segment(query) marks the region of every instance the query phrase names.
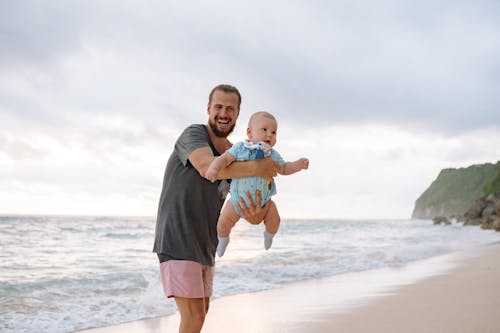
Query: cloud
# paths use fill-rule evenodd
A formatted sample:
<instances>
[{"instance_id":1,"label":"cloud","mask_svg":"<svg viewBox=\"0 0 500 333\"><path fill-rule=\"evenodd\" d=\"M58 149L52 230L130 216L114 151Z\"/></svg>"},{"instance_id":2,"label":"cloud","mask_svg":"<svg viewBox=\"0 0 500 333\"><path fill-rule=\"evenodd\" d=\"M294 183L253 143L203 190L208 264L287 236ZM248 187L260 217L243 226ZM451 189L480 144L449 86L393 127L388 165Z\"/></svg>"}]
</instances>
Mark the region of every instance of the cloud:
<instances>
[{"instance_id":1,"label":"cloud","mask_svg":"<svg viewBox=\"0 0 500 333\"><path fill-rule=\"evenodd\" d=\"M101 193L101 202L118 191L129 197L132 208L134 194L121 183L130 178L146 184L139 192L150 198L157 192L164 165L177 135L187 124L204 122L208 93L213 86L221 82L235 84L243 94L242 112L236 136L244 137L245 121L253 111L270 110L278 117L283 140L278 143L287 153L298 151L287 146L287 141L305 140L301 147L317 160L309 173L314 180L314 188L309 186L304 175L295 177L310 191L318 191L338 203L358 194L363 203L380 202L379 208L418 196L440 167L453 167L495 159L499 152L492 147L500 129L500 39L499 3L495 1L350 1L241 1L231 6L221 0L180 2L162 1L37 1L0 1L0 116L0 174L4 193L16 193L20 199L33 183L40 193L56 193L72 183L84 202L88 193ZM398 183L388 183L402 170L426 170L418 180L397 176ZM288 195L300 196L286 179L282 187ZM315 146L327 149L329 154L324 159ZM82 175L70 181L72 168ZM374 193L384 193L385 199L374 199ZM57 200L47 200L47 205L57 207ZM362 187L368 181L376 181L371 188ZM332 195L332 188L340 191L343 197ZM324 167L331 160L335 162L332 170ZM108 205L118 207L119 199ZM375 168L364 171L369 164Z\"/></svg>"},{"instance_id":2,"label":"cloud","mask_svg":"<svg viewBox=\"0 0 500 333\"><path fill-rule=\"evenodd\" d=\"M302 64L294 66L286 57L276 69L281 72L271 84L280 87L280 100L275 107L286 105L287 109L283 114L292 113L306 121L312 115L324 124L341 121L345 123L382 121L407 125L416 124L446 131L480 127L491 124L500 124L500 116L496 109L500 101L493 87L499 87L498 79L491 73L497 73L499 68L500 43L492 37L499 34L498 18L485 12L489 9L454 4L450 3L432 16L418 11L405 10L402 3L385 14L367 4L367 8L358 13L352 8L339 13L326 10L331 16L325 17L319 34L314 30L305 33L310 39L304 44L299 38L296 42L302 49L289 49L282 52L300 57ZM283 68L292 68L287 73Z\"/></svg>"},{"instance_id":3,"label":"cloud","mask_svg":"<svg viewBox=\"0 0 500 333\"><path fill-rule=\"evenodd\" d=\"M185 4L153 2L139 6L134 2L35 2L2 3L2 29L4 38L1 67L24 78L13 82L18 88L5 89L12 77L5 77L0 93L24 110L29 108L50 114L63 111L44 106L43 96L29 95L22 108L25 88L44 91L47 98L63 100L65 109L74 109L76 105L113 112L138 112L161 118L159 110L165 110L169 117L200 107L201 102L178 105L178 100L203 99L211 86L226 79L244 88L243 95L252 98L254 104L266 106L296 122L313 122L326 125L336 122L348 123L391 122L409 126L416 125L445 131L479 128L492 124L500 124L498 87L500 64L500 21L495 13L499 5L493 1L467 2L413 3L392 1L343 3L333 2L244 2L233 8L221 8L214 3L196 2ZM178 119L180 123L191 118Z\"/></svg>"},{"instance_id":4,"label":"cloud","mask_svg":"<svg viewBox=\"0 0 500 333\"><path fill-rule=\"evenodd\" d=\"M8 156L13 159L19 160L20 159L29 159L36 160L45 156L46 156L46 150L38 148L33 146L30 142L26 142L19 139L14 138L10 138L4 135L0 135L0 152L4 152Z\"/></svg>"}]
</instances>

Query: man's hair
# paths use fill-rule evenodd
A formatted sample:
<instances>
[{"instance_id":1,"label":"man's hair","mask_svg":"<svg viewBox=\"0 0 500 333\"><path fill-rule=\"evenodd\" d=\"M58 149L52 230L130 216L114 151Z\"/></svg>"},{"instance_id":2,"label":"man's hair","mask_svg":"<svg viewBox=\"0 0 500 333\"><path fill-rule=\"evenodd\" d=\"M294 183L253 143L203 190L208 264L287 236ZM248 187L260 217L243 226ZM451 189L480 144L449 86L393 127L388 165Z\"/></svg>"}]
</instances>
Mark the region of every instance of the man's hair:
<instances>
[{"instance_id":1,"label":"man's hair","mask_svg":"<svg viewBox=\"0 0 500 333\"><path fill-rule=\"evenodd\" d=\"M241 95L237 88L231 85L225 84L220 84L215 87L212 90L209 95L209 105L212 101L212 98L215 91L221 91L225 93L233 93L237 95L238 97L238 109L240 108L242 97L241 99Z\"/></svg>"}]
</instances>

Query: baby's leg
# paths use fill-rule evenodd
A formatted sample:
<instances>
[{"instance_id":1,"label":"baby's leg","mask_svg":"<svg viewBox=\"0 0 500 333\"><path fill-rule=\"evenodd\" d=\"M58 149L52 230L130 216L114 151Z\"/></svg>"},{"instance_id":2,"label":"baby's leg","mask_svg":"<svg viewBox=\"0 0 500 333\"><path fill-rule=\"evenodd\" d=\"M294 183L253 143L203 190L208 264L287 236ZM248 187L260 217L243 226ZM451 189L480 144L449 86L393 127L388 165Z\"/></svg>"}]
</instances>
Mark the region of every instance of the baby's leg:
<instances>
[{"instance_id":1,"label":"baby's leg","mask_svg":"<svg viewBox=\"0 0 500 333\"><path fill-rule=\"evenodd\" d=\"M232 203L229 201L225 203L220 215L217 226L217 233L219 237L229 237L231 230L240 218L234 208Z\"/></svg>"},{"instance_id":2,"label":"baby's leg","mask_svg":"<svg viewBox=\"0 0 500 333\"><path fill-rule=\"evenodd\" d=\"M224 253L229 242L229 237L231 230L239 219L240 218L236 212L232 204L229 200L224 206L218 220L217 229L217 233L219 242L216 250L219 257L222 257Z\"/></svg>"},{"instance_id":3,"label":"baby's leg","mask_svg":"<svg viewBox=\"0 0 500 333\"><path fill-rule=\"evenodd\" d=\"M278 230L280 223L280 218L279 213L275 204L271 199L270 201L268 210L264 218L265 231L264 232L264 244L266 251L271 247L273 238Z\"/></svg>"},{"instance_id":4,"label":"baby's leg","mask_svg":"<svg viewBox=\"0 0 500 333\"><path fill-rule=\"evenodd\" d=\"M275 234L278 230L280 223L280 218L279 213L277 209L277 207L274 201L270 200L269 203L268 211L266 213L264 217L265 230L270 233Z\"/></svg>"}]
</instances>

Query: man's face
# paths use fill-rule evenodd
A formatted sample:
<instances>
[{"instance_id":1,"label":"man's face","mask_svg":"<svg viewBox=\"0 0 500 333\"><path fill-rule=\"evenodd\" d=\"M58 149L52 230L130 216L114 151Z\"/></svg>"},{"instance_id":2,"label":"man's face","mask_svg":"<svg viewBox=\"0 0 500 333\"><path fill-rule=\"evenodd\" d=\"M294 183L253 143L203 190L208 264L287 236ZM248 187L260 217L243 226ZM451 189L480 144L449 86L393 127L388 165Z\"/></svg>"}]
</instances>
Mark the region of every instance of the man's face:
<instances>
[{"instance_id":1,"label":"man's face","mask_svg":"<svg viewBox=\"0 0 500 333\"><path fill-rule=\"evenodd\" d=\"M216 136L224 138L228 136L233 131L239 114L238 101L238 96L234 93L226 93L222 91L216 90L212 96L212 99L207 108L207 112L209 116L208 124Z\"/></svg>"}]
</instances>

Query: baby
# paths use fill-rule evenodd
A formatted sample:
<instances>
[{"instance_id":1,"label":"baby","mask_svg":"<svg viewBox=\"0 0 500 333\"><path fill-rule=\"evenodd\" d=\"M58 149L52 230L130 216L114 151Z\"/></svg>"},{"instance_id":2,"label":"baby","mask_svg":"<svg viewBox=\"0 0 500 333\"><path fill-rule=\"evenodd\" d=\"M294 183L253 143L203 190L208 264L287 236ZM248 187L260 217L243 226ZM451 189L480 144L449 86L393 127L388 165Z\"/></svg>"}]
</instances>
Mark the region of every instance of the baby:
<instances>
[{"instance_id":1,"label":"baby","mask_svg":"<svg viewBox=\"0 0 500 333\"><path fill-rule=\"evenodd\" d=\"M289 175L308 168L309 162L305 157L293 162L285 162L279 154L272 147L276 144L277 128L277 122L274 116L267 112L257 112L251 116L247 130L248 139L243 142L239 142L213 161L205 173L205 177L212 182L216 181L219 171L235 161L253 160L266 157L272 157L280 166L278 173L284 175ZM264 246L267 251L271 247L273 238L279 228L280 218L276 205L271 199L272 195L276 194L276 187L274 181L269 181L263 178L253 176L249 177L232 179L230 189L231 196L230 201L225 204L218 220L217 231L219 241L217 251L219 258L223 255L228 244L231 230L241 215L238 208L238 204L241 196L249 206L246 194L250 193L256 205L255 191L260 190L263 206L269 201L263 220L265 225L264 238Z\"/></svg>"}]
</instances>

